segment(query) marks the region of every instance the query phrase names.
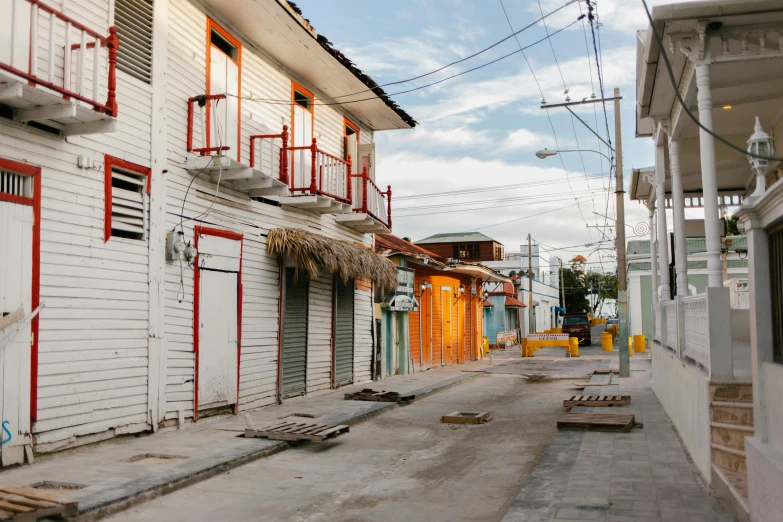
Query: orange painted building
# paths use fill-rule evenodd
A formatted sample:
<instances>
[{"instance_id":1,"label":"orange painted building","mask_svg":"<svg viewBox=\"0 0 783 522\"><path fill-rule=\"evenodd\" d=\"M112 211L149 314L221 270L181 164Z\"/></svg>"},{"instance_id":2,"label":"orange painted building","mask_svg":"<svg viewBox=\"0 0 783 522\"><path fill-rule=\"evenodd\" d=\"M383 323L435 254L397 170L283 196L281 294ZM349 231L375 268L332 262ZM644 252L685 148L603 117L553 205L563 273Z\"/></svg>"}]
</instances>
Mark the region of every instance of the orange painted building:
<instances>
[{"instance_id":1,"label":"orange painted building","mask_svg":"<svg viewBox=\"0 0 783 522\"><path fill-rule=\"evenodd\" d=\"M511 280L480 264L460 262L450 263L446 259L391 234L376 234L376 251L390 257L397 264L415 270L416 298L419 304L419 309L408 313L408 321L410 357L414 366L414 371L440 366L458 364L482 358L482 304L484 300L483 282L505 282Z\"/></svg>"}]
</instances>

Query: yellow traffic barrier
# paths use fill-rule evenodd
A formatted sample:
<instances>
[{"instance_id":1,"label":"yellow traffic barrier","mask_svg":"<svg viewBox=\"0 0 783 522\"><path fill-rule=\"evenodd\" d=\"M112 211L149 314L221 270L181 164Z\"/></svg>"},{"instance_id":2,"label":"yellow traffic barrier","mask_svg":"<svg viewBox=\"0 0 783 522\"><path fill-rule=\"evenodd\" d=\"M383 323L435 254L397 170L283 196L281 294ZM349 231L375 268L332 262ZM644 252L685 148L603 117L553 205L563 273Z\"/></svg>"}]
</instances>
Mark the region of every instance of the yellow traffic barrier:
<instances>
[{"instance_id":1,"label":"yellow traffic barrier","mask_svg":"<svg viewBox=\"0 0 783 522\"><path fill-rule=\"evenodd\" d=\"M569 347L568 352L571 356L572 357L579 357L579 342L578 338L573 337L569 337Z\"/></svg>"},{"instance_id":2,"label":"yellow traffic barrier","mask_svg":"<svg viewBox=\"0 0 783 522\"><path fill-rule=\"evenodd\" d=\"M562 328L552 328L551 331L552 329L551 333L563 333L562 330Z\"/></svg>"},{"instance_id":3,"label":"yellow traffic barrier","mask_svg":"<svg viewBox=\"0 0 783 522\"><path fill-rule=\"evenodd\" d=\"M603 332L601 342L602 340L602 351L612 351L613 349L612 343L613 339L613 337L610 333L606 332Z\"/></svg>"},{"instance_id":4,"label":"yellow traffic barrier","mask_svg":"<svg viewBox=\"0 0 783 522\"><path fill-rule=\"evenodd\" d=\"M629 336L628 339L628 345L629 357L633 355L633 350L634 338L631 336Z\"/></svg>"},{"instance_id":5,"label":"yellow traffic barrier","mask_svg":"<svg viewBox=\"0 0 783 522\"><path fill-rule=\"evenodd\" d=\"M634 353L646 353L646 339L644 335L634 335Z\"/></svg>"}]
</instances>

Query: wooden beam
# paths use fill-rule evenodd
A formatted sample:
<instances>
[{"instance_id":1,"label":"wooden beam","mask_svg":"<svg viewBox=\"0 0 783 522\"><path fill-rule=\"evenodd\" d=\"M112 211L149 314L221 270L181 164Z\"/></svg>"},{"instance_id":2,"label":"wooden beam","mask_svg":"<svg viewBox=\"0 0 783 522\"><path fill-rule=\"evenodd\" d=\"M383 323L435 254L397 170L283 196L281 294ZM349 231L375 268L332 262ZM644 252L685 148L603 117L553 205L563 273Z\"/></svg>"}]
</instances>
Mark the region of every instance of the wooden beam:
<instances>
[{"instance_id":1,"label":"wooden beam","mask_svg":"<svg viewBox=\"0 0 783 522\"><path fill-rule=\"evenodd\" d=\"M117 120L114 118L101 120L81 123L78 123L65 125L62 131L64 136L80 135L95 134L108 133L116 131L117 125Z\"/></svg>"},{"instance_id":2,"label":"wooden beam","mask_svg":"<svg viewBox=\"0 0 783 522\"><path fill-rule=\"evenodd\" d=\"M47 106L40 106L29 109L19 109L14 112L14 121L22 122L40 120L68 118L75 118L77 113L77 107L75 103L66 103Z\"/></svg>"},{"instance_id":3,"label":"wooden beam","mask_svg":"<svg viewBox=\"0 0 783 522\"><path fill-rule=\"evenodd\" d=\"M20 82L11 82L0 87L0 101L5 101L14 99L18 98L22 98L23 94L23 84Z\"/></svg>"}]
</instances>

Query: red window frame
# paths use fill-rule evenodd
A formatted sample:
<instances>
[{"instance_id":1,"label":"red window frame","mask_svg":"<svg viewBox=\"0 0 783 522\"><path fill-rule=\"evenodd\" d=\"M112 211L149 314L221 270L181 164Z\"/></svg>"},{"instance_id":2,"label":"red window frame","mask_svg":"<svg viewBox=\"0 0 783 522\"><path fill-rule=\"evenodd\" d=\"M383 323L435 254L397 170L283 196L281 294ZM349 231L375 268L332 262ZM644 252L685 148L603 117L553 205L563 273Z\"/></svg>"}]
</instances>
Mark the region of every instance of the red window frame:
<instances>
[{"instance_id":1,"label":"red window frame","mask_svg":"<svg viewBox=\"0 0 783 522\"><path fill-rule=\"evenodd\" d=\"M116 166L133 172L142 175L146 176L146 194L150 195L152 175L151 168L132 163L109 155L105 155L104 162L104 187L105 191L104 196L104 242L107 243L112 236L111 232L112 200L112 167Z\"/></svg>"},{"instance_id":2,"label":"red window frame","mask_svg":"<svg viewBox=\"0 0 783 522\"><path fill-rule=\"evenodd\" d=\"M28 198L4 193L0 193L0 201L4 201L32 206L34 216L32 245L31 290L31 312L40 306L40 249L42 168L36 166L0 157L0 169L28 176L33 177L33 198ZM34 317L31 322L31 331L33 338L31 350L30 416L33 420L37 420L38 355L39 327L40 314Z\"/></svg>"},{"instance_id":3,"label":"red window frame","mask_svg":"<svg viewBox=\"0 0 783 522\"><path fill-rule=\"evenodd\" d=\"M229 42L237 48L237 60L227 57L237 65L237 91L240 95L237 105L237 154L236 152L237 161L241 161L241 115L242 59L242 44L212 19L207 17L206 40L206 94L211 95L210 89L211 79L211 33L213 29ZM207 103L205 111L206 116L206 148L211 147L211 117L210 108L211 104ZM216 94L224 94L222 93L213 93Z\"/></svg>"}]
</instances>

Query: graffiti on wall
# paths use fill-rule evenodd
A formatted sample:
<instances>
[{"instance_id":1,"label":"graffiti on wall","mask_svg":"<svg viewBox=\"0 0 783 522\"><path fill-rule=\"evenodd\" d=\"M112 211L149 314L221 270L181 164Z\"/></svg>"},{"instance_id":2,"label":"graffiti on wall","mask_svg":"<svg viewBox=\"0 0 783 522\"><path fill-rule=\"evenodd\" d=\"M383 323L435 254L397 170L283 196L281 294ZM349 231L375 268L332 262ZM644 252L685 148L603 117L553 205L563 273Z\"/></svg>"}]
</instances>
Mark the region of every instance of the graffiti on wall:
<instances>
[{"instance_id":1,"label":"graffiti on wall","mask_svg":"<svg viewBox=\"0 0 783 522\"><path fill-rule=\"evenodd\" d=\"M2 437L0 440L0 445L4 445L12 440L12 435L7 426L11 422L8 420L4 420L2 423L2 430L3 432Z\"/></svg>"}]
</instances>

